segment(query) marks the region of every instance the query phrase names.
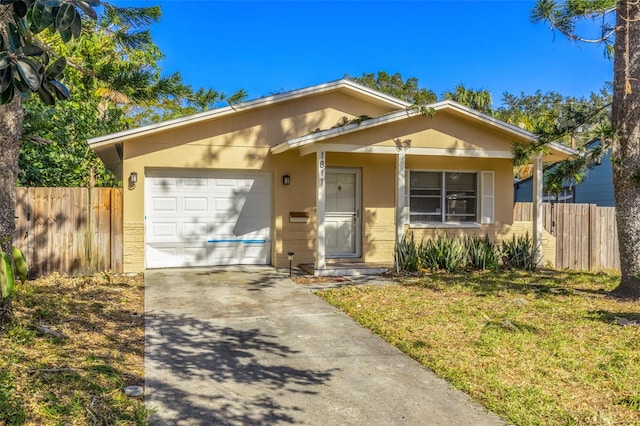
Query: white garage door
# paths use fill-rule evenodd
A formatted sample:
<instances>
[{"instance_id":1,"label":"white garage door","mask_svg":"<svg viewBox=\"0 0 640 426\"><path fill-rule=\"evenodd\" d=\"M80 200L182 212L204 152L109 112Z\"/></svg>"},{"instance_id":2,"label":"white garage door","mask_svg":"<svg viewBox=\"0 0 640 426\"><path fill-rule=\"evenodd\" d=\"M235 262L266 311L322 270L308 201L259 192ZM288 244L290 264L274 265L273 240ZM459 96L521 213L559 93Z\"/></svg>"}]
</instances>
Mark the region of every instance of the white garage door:
<instances>
[{"instance_id":1,"label":"white garage door","mask_svg":"<svg viewBox=\"0 0 640 426\"><path fill-rule=\"evenodd\" d=\"M257 172L172 170L147 170L145 183L146 268L248 264L270 264L271 260L272 187L270 174Z\"/></svg>"}]
</instances>

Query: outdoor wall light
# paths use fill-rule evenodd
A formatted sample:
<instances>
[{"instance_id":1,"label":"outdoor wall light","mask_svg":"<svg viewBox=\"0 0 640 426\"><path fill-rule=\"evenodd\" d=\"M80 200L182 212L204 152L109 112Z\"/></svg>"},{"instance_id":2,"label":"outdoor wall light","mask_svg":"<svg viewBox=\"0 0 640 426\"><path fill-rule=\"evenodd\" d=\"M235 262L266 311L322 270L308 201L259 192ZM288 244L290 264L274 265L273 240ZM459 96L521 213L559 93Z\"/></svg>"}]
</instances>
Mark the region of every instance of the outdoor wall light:
<instances>
[{"instance_id":1,"label":"outdoor wall light","mask_svg":"<svg viewBox=\"0 0 640 426\"><path fill-rule=\"evenodd\" d=\"M284 174L286 175L283 175L282 180L283 185L290 185L291 179L291 178L288 174Z\"/></svg>"},{"instance_id":2,"label":"outdoor wall light","mask_svg":"<svg viewBox=\"0 0 640 426\"><path fill-rule=\"evenodd\" d=\"M134 189L138 180L138 177L137 172L131 172L128 180L129 186L127 187L131 190Z\"/></svg>"}]
</instances>

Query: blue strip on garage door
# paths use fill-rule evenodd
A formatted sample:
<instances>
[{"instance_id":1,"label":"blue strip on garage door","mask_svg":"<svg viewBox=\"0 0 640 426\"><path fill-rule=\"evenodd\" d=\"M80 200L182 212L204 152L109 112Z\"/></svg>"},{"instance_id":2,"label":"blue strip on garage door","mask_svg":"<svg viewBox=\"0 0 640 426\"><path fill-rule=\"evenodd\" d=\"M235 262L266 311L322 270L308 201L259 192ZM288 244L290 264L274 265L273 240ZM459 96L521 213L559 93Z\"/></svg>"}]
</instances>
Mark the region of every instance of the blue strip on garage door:
<instances>
[{"instance_id":1,"label":"blue strip on garage door","mask_svg":"<svg viewBox=\"0 0 640 426\"><path fill-rule=\"evenodd\" d=\"M235 242L245 244L265 244L267 240L243 240L225 239L221 239L219 240L209 240L206 242L211 243L233 243Z\"/></svg>"}]
</instances>

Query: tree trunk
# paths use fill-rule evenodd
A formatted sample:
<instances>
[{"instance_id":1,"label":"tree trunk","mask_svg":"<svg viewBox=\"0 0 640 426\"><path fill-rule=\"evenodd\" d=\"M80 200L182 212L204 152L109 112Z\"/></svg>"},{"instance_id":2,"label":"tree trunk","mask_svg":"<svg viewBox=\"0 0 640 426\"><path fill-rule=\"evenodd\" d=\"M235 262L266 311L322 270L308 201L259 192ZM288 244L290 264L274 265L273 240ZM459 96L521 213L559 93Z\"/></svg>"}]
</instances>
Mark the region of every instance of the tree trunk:
<instances>
[{"instance_id":1,"label":"tree trunk","mask_svg":"<svg viewBox=\"0 0 640 426\"><path fill-rule=\"evenodd\" d=\"M617 4L617 25L614 49L614 80L612 108L612 124L616 132L612 155L614 189L616 202L616 213L621 269L621 282L612 294L621 297L640 298L640 80L640 4L634 0L619 0Z\"/></svg>"},{"instance_id":2,"label":"tree trunk","mask_svg":"<svg viewBox=\"0 0 640 426\"><path fill-rule=\"evenodd\" d=\"M24 116L24 111L21 97L16 94L11 102L0 106L0 248L9 254L14 235L15 227L16 187L18 172L18 164L19 152L22 141L22 136ZM0 325L10 320L12 315L11 300L7 298L0 301ZM7 19L11 19L9 14L3 13L8 6L0 6L0 33L5 34Z\"/></svg>"}]
</instances>

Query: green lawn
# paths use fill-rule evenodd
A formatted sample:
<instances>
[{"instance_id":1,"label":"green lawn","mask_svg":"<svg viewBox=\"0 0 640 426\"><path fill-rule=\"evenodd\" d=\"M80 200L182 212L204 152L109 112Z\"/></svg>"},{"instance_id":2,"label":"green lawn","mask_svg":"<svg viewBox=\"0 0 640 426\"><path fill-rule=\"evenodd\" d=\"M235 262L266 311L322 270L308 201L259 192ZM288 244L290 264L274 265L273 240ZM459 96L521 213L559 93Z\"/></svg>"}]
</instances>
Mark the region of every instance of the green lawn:
<instances>
[{"instance_id":1,"label":"green lawn","mask_svg":"<svg viewBox=\"0 0 640 426\"><path fill-rule=\"evenodd\" d=\"M640 302L612 300L606 292L614 287L619 277L603 274L549 271L540 273L505 272L501 273L433 274L422 277L398 278L398 285L370 287L350 287L321 291L319 295L484 405L510 422L520 425L609 425L640 425L640 326L620 326L616 317L640 322Z\"/></svg>"},{"instance_id":2,"label":"green lawn","mask_svg":"<svg viewBox=\"0 0 640 426\"><path fill-rule=\"evenodd\" d=\"M145 425L147 414L142 397L128 397L123 394L124 387L131 385L143 386L144 316L144 289L142 276L120 277L103 274L90 277L68 278L54 275L17 285L13 301L16 321L0 333L0 425ZM44 334L36 329L42 325L62 335Z\"/></svg>"}]
</instances>

